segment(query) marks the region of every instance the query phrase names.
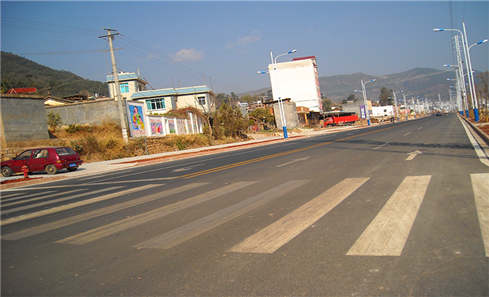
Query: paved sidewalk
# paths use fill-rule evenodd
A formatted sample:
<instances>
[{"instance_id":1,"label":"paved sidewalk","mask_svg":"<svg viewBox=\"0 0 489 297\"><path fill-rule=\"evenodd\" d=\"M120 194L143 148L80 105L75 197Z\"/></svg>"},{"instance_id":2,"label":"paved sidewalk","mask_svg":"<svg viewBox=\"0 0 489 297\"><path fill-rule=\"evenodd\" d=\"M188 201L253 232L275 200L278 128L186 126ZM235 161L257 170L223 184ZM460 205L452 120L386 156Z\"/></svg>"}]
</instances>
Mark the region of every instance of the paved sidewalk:
<instances>
[{"instance_id":1,"label":"paved sidewalk","mask_svg":"<svg viewBox=\"0 0 489 297\"><path fill-rule=\"evenodd\" d=\"M158 153L159 154L145 155L114 160L86 163L82 164L78 170L73 172L62 171L53 176L43 172L30 174L28 180L23 180L23 175L19 174L6 178L0 176L0 181L16 181L0 185L0 190L14 188L64 179L68 179L105 173L119 170L136 166L140 166L194 157L204 155L219 153L225 151L235 150L247 148L259 145L265 145L284 141L288 141L304 137L309 137L318 135L335 133L347 130L363 129L366 126L345 126L343 127L328 128L317 130L305 130L298 133L291 132L288 139L284 140L282 136L274 136L240 142L178 151Z\"/></svg>"}]
</instances>

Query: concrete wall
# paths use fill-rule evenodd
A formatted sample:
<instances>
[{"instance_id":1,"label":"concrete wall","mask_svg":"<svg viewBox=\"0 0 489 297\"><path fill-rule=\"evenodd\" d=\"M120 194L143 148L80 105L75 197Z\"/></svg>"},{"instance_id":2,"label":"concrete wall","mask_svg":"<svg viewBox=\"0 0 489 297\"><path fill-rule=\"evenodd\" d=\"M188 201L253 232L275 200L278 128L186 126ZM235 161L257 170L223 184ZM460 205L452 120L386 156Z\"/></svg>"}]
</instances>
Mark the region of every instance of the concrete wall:
<instances>
[{"instance_id":1,"label":"concrete wall","mask_svg":"<svg viewBox=\"0 0 489 297\"><path fill-rule=\"evenodd\" d=\"M20 95L16 96L2 95L0 102L0 134L0 140L3 147L9 142L42 139L48 139L49 137L46 112L44 108L44 100L39 98L30 98Z\"/></svg>"},{"instance_id":2,"label":"concrete wall","mask_svg":"<svg viewBox=\"0 0 489 297\"><path fill-rule=\"evenodd\" d=\"M106 99L108 100L92 101L61 106L46 107L46 113L54 112L60 115L62 123L62 125L79 124L99 124L106 120L113 121L120 123L118 104L118 102L112 99Z\"/></svg>"},{"instance_id":3,"label":"concrete wall","mask_svg":"<svg viewBox=\"0 0 489 297\"><path fill-rule=\"evenodd\" d=\"M361 115L360 108L361 105L363 105L363 101L359 101L355 102L342 104L342 110L346 112L354 112L359 116Z\"/></svg>"},{"instance_id":4,"label":"concrete wall","mask_svg":"<svg viewBox=\"0 0 489 297\"><path fill-rule=\"evenodd\" d=\"M285 114L287 129L293 129L299 126L299 122L296 108L296 104L293 102L283 102L283 106ZM275 117L276 124L278 129L280 129L283 127L281 115L278 103L274 103L276 104L273 104L273 109Z\"/></svg>"}]
</instances>

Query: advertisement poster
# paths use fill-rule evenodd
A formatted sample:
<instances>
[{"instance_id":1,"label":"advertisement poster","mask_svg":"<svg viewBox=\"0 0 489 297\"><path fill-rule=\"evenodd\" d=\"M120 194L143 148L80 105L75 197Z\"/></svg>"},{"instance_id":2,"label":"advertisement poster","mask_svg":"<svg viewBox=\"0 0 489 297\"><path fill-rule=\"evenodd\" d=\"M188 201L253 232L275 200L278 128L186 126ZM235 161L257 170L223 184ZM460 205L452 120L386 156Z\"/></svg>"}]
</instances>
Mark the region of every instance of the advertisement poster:
<instances>
[{"instance_id":1,"label":"advertisement poster","mask_svg":"<svg viewBox=\"0 0 489 297\"><path fill-rule=\"evenodd\" d=\"M174 119L169 119L168 121L169 133L171 134L175 134L176 132L175 126Z\"/></svg>"},{"instance_id":2,"label":"advertisement poster","mask_svg":"<svg viewBox=\"0 0 489 297\"><path fill-rule=\"evenodd\" d=\"M162 136L166 133L164 133L163 125L161 119L162 118L153 118L149 117L150 124L151 128L151 135L154 136Z\"/></svg>"},{"instance_id":3,"label":"advertisement poster","mask_svg":"<svg viewBox=\"0 0 489 297\"><path fill-rule=\"evenodd\" d=\"M145 136L145 130L144 117L142 104L129 103L127 104L129 119L129 123L131 135L133 137L138 137Z\"/></svg>"},{"instance_id":4,"label":"advertisement poster","mask_svg":"<svg viewBox=\"0 0 489 297\"><path fill-rule=\"evenodd\" d=\"M366 118L365 107L365 105L361 105L360 108L361 118L364 119Z\"/></svg>"},{"instance_id":5,"label":"advertisement poster","mask_svg":"<svg viewBox=\"0 0 489 297\"><path fill-rule=\"evenodd\" d=\"M183 119L176 119L177 123L177 134L179 135L183 135L187 134L185 123L185 120Z\"/></svg>"}]
</instances>

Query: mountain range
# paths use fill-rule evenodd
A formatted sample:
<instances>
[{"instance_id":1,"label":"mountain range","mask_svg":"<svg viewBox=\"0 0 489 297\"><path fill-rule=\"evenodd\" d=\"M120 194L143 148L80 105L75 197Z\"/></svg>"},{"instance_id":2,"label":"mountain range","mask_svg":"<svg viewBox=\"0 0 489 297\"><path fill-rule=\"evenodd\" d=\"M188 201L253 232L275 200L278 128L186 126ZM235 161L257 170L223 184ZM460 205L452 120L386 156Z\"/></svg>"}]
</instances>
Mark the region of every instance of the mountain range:
<instances>
[{"instance_id":1,"label":"mountain range","mask_svg":"<svg viewBox=\"0 0 489 297\"><path fill-rule=\"evenodd\" d=\"M108 96L108 88L106 84L102 82L85 79L68 71L57 70L44 66L22 57L14 54L1 51L1 84L2 92L5 92L12 88L37 88L39 95L46 95L49 93L54 96L61 97L79 94L83 91L88 91L89 95L97 94L101 96Z\"/></svg>"},{"instance_id":2,"label":"mountain range","mask_svg":"<svg viewBox=\"0 0 489 297\"><path fill-rule=\"evenodd\" d=\"M361 80L367 81L374 79L377 81L367 84L367 95L369 99L377 99L380 94L380 89L384 87L395 90L398 99L402 99L401 89L405 93L407 97L417 96L434 99L438 100L439 93L444 101L449 99L448 91L449 87L453 82L448 81L447 78L455 78L454 72L429 68L414 68L403 72L379 76L362 73L357 73L342 75L327 76L319 77L320 88L323 95L335 102L340 102L345 99L351 94L355 94L356 98L362 98L362 93L354 90L361 91ZM251 95L257 95L266 94L271 88L265 88L245 93Z\"/></svg>"},{"instance_id":3,"label":"mountain range","mask_svg":"<svg viewBox=\"0 0 489 297\"><path fill-rule=\"evenodd\" d=\"M336 102L340 102L353 93L358 98L362 98L362 94L354 91L361 89L361 80L368 81L376 78L376 82L367 84L367 94L369 99L377 99L380 93L380 89L384 87L395 90L399 100L403 99L400 90L404 91L408 98L416 96L438 100L439 93L443 100L448 100L448 89L453 82L448 81L447 78L454 78L454 72L429 68L415 68L404 72L379 76L362 73L358 73L319 77L322 95ZM55 70L14 54L1 51L1 84L3 93L11 88L34 87L38 89L38 93L45 95L49 92L53 95L61 97L77 94L85 90L91 95L96 93L102 96L107 96L108 90L107 85L103 82L88 80L67 71ZM240 95L266 95L270 88L266 88L239 94Z\"/></svg>"}]
</instances>

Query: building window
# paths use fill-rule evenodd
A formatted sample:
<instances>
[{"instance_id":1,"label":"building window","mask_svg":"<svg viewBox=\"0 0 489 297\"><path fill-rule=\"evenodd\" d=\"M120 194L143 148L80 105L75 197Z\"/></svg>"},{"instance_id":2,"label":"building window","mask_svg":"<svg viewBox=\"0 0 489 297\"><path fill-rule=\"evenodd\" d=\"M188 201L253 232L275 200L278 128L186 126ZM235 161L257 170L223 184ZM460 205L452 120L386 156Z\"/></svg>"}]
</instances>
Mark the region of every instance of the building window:
<instances>
[{"instance_id":1,"label":"building window","mask_svg":"<svg viewBox=\"0 0 489 297\"><path fill-rule=\"evenodd\" d=\"M205 96L202 96L198 97L198 102L200 105L204 105L206 104L206 100Z\"/></svg>"},{"instance_id":2,"label":"building window","mask_svg":"<svg viewBox=\"0 0 489 297\"><path fill-rule=\"evenodd\" d=\"M163 98L156 98L158 99L154 99L146 100L147 108L149 111L158 110L162 110L166 109L165 103L165 99Z\"/></svg>"},{"instance_id":3,"label":"building window","mask_svg":"<svg viewBox=\"0 0 489 297\"><path fill-rule=\"evenodd\" d=\"M128 93L129 91L129 87L128 83L121 83L120 85L121 93Z\"/></svg>"}]
</instances>

